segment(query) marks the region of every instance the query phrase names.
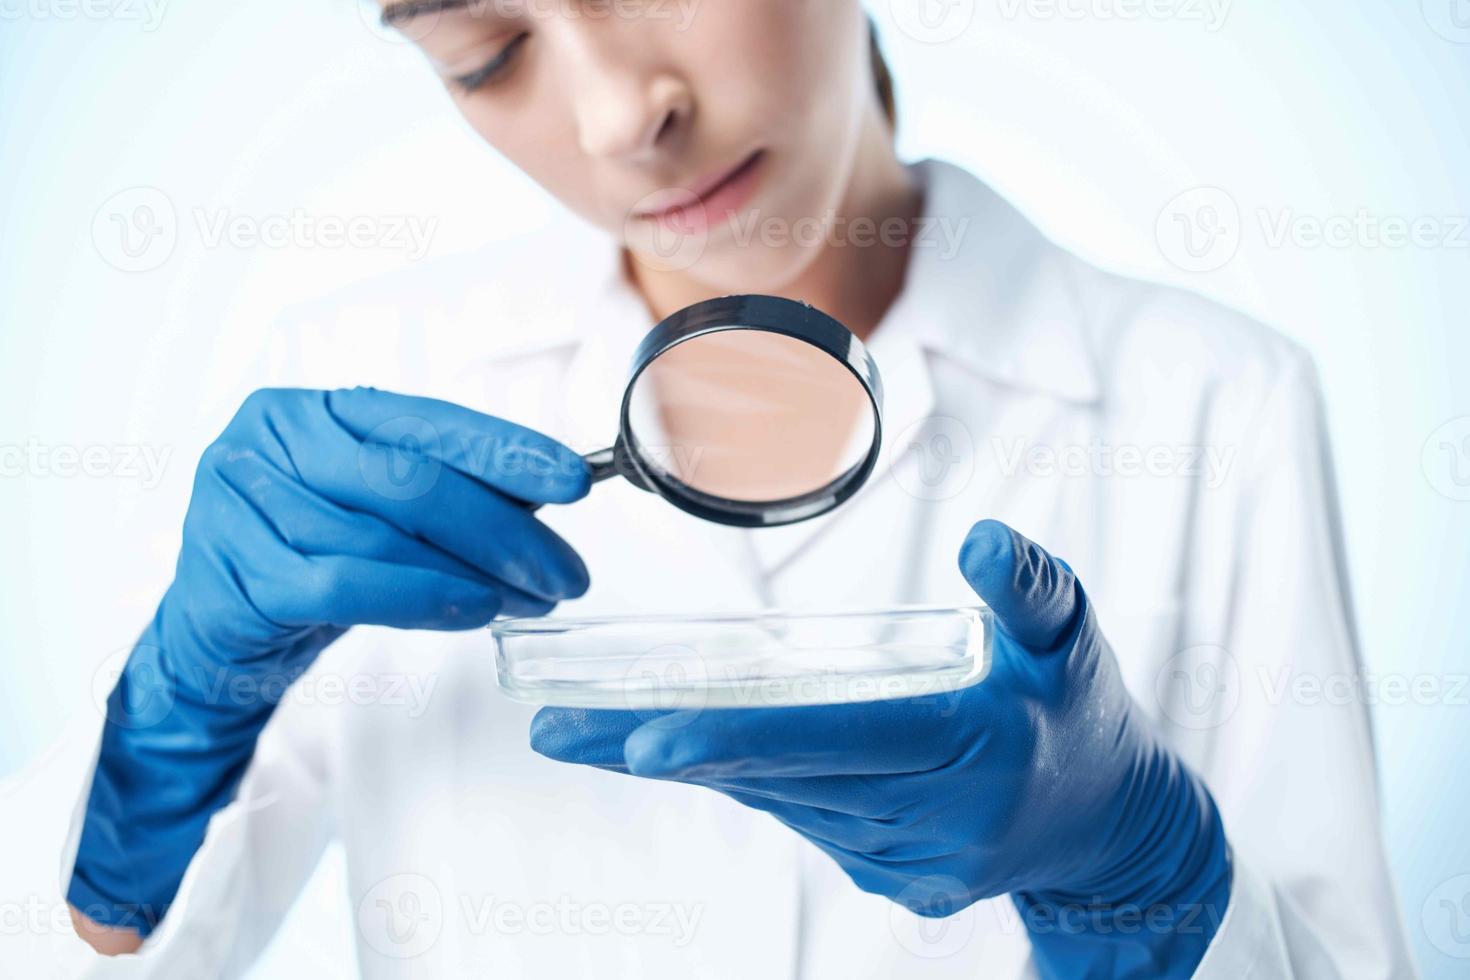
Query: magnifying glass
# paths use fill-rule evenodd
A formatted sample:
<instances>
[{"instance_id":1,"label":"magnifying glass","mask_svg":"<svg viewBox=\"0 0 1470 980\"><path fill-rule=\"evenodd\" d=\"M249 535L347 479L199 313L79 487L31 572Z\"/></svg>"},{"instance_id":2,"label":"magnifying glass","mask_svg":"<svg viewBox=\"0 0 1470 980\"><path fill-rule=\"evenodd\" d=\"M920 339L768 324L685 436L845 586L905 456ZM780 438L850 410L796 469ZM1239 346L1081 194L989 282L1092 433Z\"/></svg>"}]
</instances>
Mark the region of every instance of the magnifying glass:
<instances>
[{"instance_id":1,"label":"magnifying glass","mask_svg":"<svg viewBox=\"0 0 1470 980\"><path fill-rule=\"evenodd\" d=\"M807 520L835 509L860 489L876 465L881 443L882 386L877 367L861 341L839 322L809 305L775 297L743 294L710 300L685 308L659 323L644 339L635 353L620 412L619 436L613 447L584 457L595 483L618 474L695 516L735 527L770 527Z\"/></svg>"}]
</instances>

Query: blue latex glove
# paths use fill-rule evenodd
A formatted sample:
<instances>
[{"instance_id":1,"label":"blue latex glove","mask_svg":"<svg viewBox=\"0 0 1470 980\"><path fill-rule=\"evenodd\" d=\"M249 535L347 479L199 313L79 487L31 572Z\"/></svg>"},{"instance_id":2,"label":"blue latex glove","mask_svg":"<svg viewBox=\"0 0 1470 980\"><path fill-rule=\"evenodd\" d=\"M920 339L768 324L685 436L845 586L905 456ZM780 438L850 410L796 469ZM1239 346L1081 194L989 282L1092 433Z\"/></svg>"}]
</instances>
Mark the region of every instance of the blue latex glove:
<instances>
[{"instance_id":1,"label":"blue latex glove","mask_svg":"<svg viewBox=\"0 0 1470 980\"><path fill-rule=\"evenodd\" d=\"M450 404L367 389L337 391L269 390L253 394L200 460L174 580L133 651L108 701L106 724L67 900L94 921L149 933L163 916L213 814L231 799L261 731L288 686L327 645L355 624L451 630L481 627L498 614L539 615L588 588L587 570L572 548L537 520L524 502L566 503L584 496L590 485L585 467L573 451L533 431Z\"/></svg>"},{"instance_id":2,"label":"blue latex glove","mask_svg":"<svg viewBox=\"0 0 1470 980\"><path fill-rule=\"evenodd\" d=\"M816 707L718 709L650 717L633 712L543 708L532 723L531 746L550 758L708 786L781 820L831 856L863 890L894 898L921 915L944 916L985 898L1010 892L1023 914L1042 974L1057 977L1189 976L1199 963L1227 907L1231 879L1228 849L1218 813L1205 787L1162 745L1125 689L1115 660L1079 583L1066 566L1000 523L976 524L960 552L961 572L997 617L993 670L983 682L947 696Z\"/></svg>"}]
</instances>

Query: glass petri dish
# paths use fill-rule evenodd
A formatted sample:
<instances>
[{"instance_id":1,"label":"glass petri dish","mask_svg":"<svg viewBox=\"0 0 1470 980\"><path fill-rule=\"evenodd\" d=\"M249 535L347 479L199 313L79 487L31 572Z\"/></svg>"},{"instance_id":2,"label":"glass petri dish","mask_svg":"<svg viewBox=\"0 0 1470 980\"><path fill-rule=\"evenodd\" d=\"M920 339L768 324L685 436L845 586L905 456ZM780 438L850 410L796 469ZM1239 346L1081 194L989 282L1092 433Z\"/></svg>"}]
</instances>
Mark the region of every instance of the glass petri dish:
<instances>
[{"instance_id":1,"label":"glass petri dish","mask_svg":"<svg viewBox=\"0 0 1470 980\"><path fill-rule=\"evenodd\" d=\"M858 612L818 613L764 612L746 615L675 616L581 619L509 619L492 624L500 688L510 697L521 702L569 707L667 710L831 704L923 696L956 690L984 679L991 662L992 618L987 606L953 608L907 607Z\"/></svg>"}]
</instances>

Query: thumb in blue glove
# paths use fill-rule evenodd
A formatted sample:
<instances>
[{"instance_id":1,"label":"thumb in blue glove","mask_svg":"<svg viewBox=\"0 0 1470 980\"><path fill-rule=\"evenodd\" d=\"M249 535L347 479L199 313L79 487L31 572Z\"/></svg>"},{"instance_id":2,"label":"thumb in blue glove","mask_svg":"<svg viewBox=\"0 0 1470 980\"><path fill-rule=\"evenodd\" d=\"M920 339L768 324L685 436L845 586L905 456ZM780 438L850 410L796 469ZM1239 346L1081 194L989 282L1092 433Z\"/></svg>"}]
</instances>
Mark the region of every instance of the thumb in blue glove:
<instances>
[{"instance_id":1,"label":"thumb in blue glove","mask_svg":"<svg viewBox=\"0 0 1470 980\"><path fill-rule=\"evenodd\" d=\"M1160 742L1129 695L1084 592L1068 567L997 521L975 525L960 551L960 570L994 612L998 626L991 675L954 696L809 707L708 710L649 720L633 712L544 709L532 723L532 747L551 758L707 786L778 818L831 856L861 889L899 900L920 915L946 916L983 898L1009 893L1022 911L1041 970L1047 976L1190 976L1225 913L1230 891L1229 854L1219 815L1203 784Z\"/></svg>"}]
</instances>

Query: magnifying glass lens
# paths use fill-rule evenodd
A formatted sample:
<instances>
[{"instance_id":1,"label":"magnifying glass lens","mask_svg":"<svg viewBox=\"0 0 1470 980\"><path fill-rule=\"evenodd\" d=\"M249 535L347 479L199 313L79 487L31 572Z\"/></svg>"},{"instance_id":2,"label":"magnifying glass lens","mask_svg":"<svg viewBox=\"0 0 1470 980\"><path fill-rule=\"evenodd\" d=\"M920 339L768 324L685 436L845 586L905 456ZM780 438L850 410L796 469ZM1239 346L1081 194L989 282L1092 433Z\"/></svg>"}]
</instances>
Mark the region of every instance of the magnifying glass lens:
<instances>
[{"instance_id":1,"label":"magnifying glass lens","mask_svg":"<svg viewBox=\"0 0 1470 980\"><path fill-rule=\"evenodd\" d=\"M863 462L874 445L876 423L869 395L853 371L819 347L780 333L757 329L728 329L694 336L663 351L639 374L629 395L627 422L640 461L648 469L707 496L748 503L788 500L821 491Z\"/></svg>"}]
</instances>

